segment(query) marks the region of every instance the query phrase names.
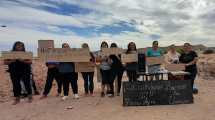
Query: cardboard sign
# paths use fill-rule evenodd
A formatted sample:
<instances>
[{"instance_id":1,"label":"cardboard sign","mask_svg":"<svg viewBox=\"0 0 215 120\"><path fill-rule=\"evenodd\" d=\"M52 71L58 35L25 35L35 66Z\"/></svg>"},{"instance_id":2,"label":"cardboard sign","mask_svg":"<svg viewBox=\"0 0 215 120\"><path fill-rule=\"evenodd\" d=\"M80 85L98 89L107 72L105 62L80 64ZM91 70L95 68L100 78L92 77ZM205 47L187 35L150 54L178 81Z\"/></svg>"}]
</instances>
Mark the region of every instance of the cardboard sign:
<instances>
[{"instance_id":1,"label":"cardboard sign","mask_svg":"<svg viewBox=\"0 0 215 120\"><path fill-rule=\"evenodd\" d=\"M174 76L180 76L189 75L190 73L189 72L181 71L173 71L169 73Z\"/></svg>"},{"instance_id":2,"label":"cardboard sign","mask_svg":"<svg viewBox=\"0 0 215 120\"><path fill-rule=\"evenodd\" d=\"M33 53L32 52L28 52L16 51L2 51L2 59L32 59L33 57Z\"/></svg>"},{"instance_id":3,"label":"cardboard sign","mask_svg":"<svg viewBox=\"0 0 215 120\"><path fill-rule=\"evenodd\" d=\"M146 59L147 65L152 65L159 64L163 64L164 62L164 57L147 57Z\"/></svg>"},{"instance_id":4,"label":"cardboard sign","mask_svg":"<svg viewBox=\"0 0 215 120\"><path fill-rule=\"evenodd\" d=\"M110 55L117 55L122 54L124 50L121 48L102 48L102 54L105 55L109 56Z\"/></svg>"},{"instance_id":5,"label":"cardboard sign","mask_svg":"<svg viewBox=\"0 0 215 120\"><path fill-rule=\"evenodd\" d=\"M54 40L38 40L38 48L54 48Z\"/></svg>"},{"instance_id":6,"label":"cardboard sign","mask_svg":"<svg viewBox=\"0 0 215 120\"><path fill-rule=\"evenodd\" d=\"M75 63L75 72L94 72L95 70L95 64L94 64L91 62L77 62L79 63Z\"/></svg>"},{"instance_id":7,"label":"cardboard sign","mask_svg":"<svg viewBox=\"0 0 215 120\"><path fill-rule=\"evenodd\" d=\"M131 82L125 81L127 82L123 82L123 105L126 106L140 106L159 105L165 105L184 104L188 104L193 103L193 96L192 91L189 80L159 80L157 81L145 81Z\"/></svg>"},{"instance_id":8,"label":"cardboard sign","mask_svg":"<svg viewBox=\"0 0 215 120\"><path fill-rule=\"evenodd\" d=\"M39 59L43 59L47 61L65 62L89 62L91 58L90 54L89 49L78 48L76 49L60 48L54 48L52 49L41 49L43 50L39 51L38 56L41 58Z\"/></svg>"},{"instance_id":9,"label":"cardboard sign","mask_svg":"<svg viewBox=\"0 0 215 120\"><path fill-rule=\"evenodd\" d=\"M165 69L169 71L181 71L185 70L185 64L170 64L166 63L165 65Z\"/></svg>"},{"instance_id":10,"label":"cardboard sign","mask_svg":"<svg viewBox=\"0 0 215 120\"><path fill-rule=\"evenodd\" d=\"M138 61L138 55L136 54L122 54L121 57L121 59L123 63L136 62Z\"/></svg>"}]
</instances>

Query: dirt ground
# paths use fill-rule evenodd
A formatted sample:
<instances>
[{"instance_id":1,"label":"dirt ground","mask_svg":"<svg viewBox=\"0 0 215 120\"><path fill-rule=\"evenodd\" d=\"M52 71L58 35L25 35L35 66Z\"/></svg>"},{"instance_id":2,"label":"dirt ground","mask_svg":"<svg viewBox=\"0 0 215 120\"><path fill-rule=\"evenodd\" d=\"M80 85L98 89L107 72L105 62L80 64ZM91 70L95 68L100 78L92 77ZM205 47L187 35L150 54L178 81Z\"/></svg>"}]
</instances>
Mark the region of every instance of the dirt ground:
<instances>
[{"instance_id":1,"label":"dirt ground","mask_svg":"<svg viewBox=\"0 0 215 120\"><path fill-rule=\"evenodd\" d=\"M8 97L13 94L2 94L6 91L10 91L10 87L8 77L6 77L4 72L0 69L1 82L0 83L0 120L214 120L215 118L215 80L204 80L200 78L196 79L196 84L199 89L199 94L194 95L194 103L192 104L171 105L159 106L151 106L129 107L122 107L122 97L117 96L113 98L101 98L99 92L99 85L100 84L96 83L95 88L95 97L85 97L83 94L83 80L79 79L79 89L80 99L76 100L72 98L72 94L70 94L69 99L65 101L61 101L61 97L55 97L56 88L53 88L51 93L47 99L40 100L39 97L41 96L34 96L34 99L32 103L27 103L27 100L22 100L20 104L16 105L11 105L12 101L12 97ZM7 85L3 84L7 81Z\"/></svg>"}]
</instances>

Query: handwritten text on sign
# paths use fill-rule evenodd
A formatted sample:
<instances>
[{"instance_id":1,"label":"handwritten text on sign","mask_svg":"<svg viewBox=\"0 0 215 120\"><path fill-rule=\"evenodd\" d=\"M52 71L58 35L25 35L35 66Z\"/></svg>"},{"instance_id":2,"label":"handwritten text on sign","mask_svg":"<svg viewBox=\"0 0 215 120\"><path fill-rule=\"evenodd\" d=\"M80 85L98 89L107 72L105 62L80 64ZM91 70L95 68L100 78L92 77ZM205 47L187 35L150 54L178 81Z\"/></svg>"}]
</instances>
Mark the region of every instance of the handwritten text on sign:
<instances>
[{"instance_id":1,"label":"handwritten text on sign","mask_svg":"<svg viewBox=\"0 0 215 120\"><path fill-rule=\"evenodd\" d=\"M122 54L121 57L121 59L123 63L136 62L138 61L138 55L136 54Z\"/></svg>"},{"instance_id":2,"label":"handwritten text on sign","mask_svg":"<svg viewBox=\"0 0 215 120\"><path fill-rule=\"evenodd\" d=\"M52 49L42 49L37 51L39 51L38 54L39 58L44 59L47 61L51 61L64 62L89 62L91 57L90 58L89 49L76 48L76 49L60 48L54 48Z\"/></svg>"},{"instance_id":3,"label":"handwritten text on sign","mask_svg":"<svg viewBox=\"0 0 215 120\"><path fill-rule=\"evenodd\" d=\"M169 71L181 71L185 70L185 64L170 64L166 63L165 65L165 69Z\"/></svg>"},{"instance_id":4,"label":"handwritten text on sign","mask_svg":"<svg viewBox=\"0 0 215 120\"><path fill-rule=\"evenodd\" d=\"M164 62L164 57L163 56L161 57L148 57L147 56L146 61L148 65L163 64Z\"/></svg>"},{"instance_id":5,"label":"handwritten text on sign","mask_svg":"<svg viewBox=\"0 0 215 120\"><path fill-rule=\"evenodd\" d=\"M13 52L9 51L2 51L2 59L32 59L33 57L33 53L32 52L28 52L14 51Z\"/></svg>"},{"instance_id":6,"label":"handwritten text on sign","mask_svg":"<svg viewBox=\"0 0 215 120\"><path fill-rule=\"evenodd\" d=\"M102 54L104 55L108 55L106 56L111 55L118 55L123 53L125 51L121 48L102 48Z\"/></svg>"}]
</instances>

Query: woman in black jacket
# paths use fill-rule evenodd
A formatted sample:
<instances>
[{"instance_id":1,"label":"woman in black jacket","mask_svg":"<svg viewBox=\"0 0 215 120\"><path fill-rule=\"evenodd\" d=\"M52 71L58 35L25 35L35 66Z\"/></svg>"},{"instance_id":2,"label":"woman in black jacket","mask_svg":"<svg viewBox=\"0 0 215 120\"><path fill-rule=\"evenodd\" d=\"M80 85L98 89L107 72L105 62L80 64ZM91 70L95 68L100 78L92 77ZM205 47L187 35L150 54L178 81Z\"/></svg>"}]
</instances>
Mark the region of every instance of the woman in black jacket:
<instances>
[{"instance_id":1,"label":"woman in black jacket","mask_svg":"<svg viewBox=\"0 0 215 120\"><path fill-rule=\"evenodd\" d=\"M184 63L186 67L185 66L185 71L190 73L190 74L185 76L185 80L186 79L191 81L191 87L193 91L194 94L196 92L193 89L194 81L196 77L197 73L197 66L196 64L198 60L198 56L196 52L192 50L192 47L190 43L185 43L184 46L184 53L182 54L181 55L179 59L180 63Z\"/></svg>"},{"instance_id":2,"label":"woman in black jacket","mask_svg":"<svg viewBox=\"0 0 215 120\"><path fill-rule=\"evenodd\" d=\"M121 86L122 78L124 70L124 68L121 61L120 57L122 56L119 55L110 55L109 57L111 60L112 61L110 73L111 78L110 83L110 92L112 95L113 97L114 95L114 81L117 76L117 84L118 82L117 86L118 84L117 89L117 96L121 95L120 94ZM110 47L111 48L117 48L117 44L116 43L112 43Z\"/></svg>"},{"instance_id":3,"label":"woman in black jacket","mask_svg":"<svg viewBox=\"0 0 215 120\"><path fill-rule=\"evenodd\" d=\"M13 103L14 106L20 102L21 92L21 86L20 81L22 80L27 91L28 101L28 102L32 102L32 90L30 82L31 76L31 67L32 61L27 59L15 59L17 60L12 59L8 59L4 61L4 64L8 65L9 69L8 72L10 73L10 77L12 81L13 89L13 91L15 99ZM23 42L17 41L13 46L12 51L18 51L25 52L25 47Z\"/></svg>"}]
</instances>

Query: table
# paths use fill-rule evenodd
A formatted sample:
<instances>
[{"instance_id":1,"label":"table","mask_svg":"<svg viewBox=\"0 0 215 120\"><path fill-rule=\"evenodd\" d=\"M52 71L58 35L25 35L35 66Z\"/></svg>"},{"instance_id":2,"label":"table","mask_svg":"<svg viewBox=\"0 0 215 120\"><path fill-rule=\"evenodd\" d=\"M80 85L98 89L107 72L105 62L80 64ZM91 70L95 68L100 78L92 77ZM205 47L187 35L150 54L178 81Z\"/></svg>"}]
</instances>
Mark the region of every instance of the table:
<instances>
[{"instance_id":1,"label":"table","mask_svg":"<svg viewBox=\"0 0 215 120\"><path fill-rule=\"evenodd\" d=\"M156 78L160 78L158 79L154 79L157 80L164 80L164 75L167 75L167 79L170 80L184 80L184 76L186 75L190 75L189 74L188 72L180 71L162 71L155 73L141 72L137 72L137 75L142 76L143 76L143 81L153 80L154 75L155 76L159 76ZM150 80L149 78L150 76Z\"/></svg>"}]
</instances>

